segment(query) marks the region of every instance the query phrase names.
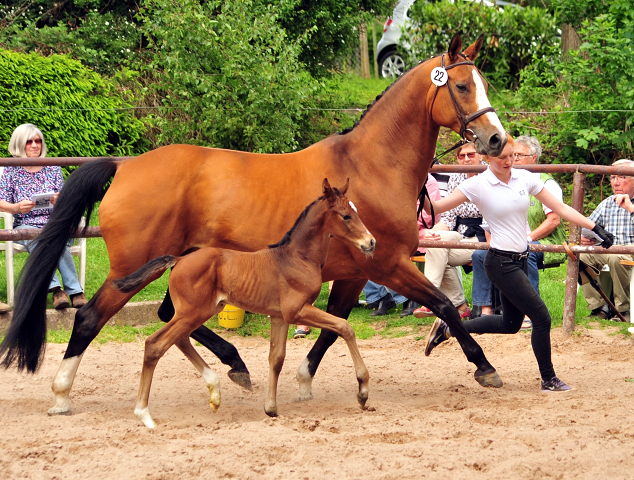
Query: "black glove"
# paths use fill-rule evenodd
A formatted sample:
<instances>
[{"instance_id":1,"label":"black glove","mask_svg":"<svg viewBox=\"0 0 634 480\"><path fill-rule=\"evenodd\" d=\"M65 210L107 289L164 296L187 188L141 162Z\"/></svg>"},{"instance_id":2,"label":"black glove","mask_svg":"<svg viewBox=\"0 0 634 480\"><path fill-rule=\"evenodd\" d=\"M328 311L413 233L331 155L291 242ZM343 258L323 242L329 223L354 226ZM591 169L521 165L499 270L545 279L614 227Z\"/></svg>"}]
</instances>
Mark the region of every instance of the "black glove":
<instances>
[{"instance_id":1,"label":"black glove","mask_svg":"<svg viewBox=\"0 0 634 480\"><path fill-rule=\"evenodd\" d=\"M605 230L602 226L597 223L593 228L592 231L603 240L601 246L606 249L612 246L614 241L614 235L611 233Z\"/></svg>"}]
</instances>

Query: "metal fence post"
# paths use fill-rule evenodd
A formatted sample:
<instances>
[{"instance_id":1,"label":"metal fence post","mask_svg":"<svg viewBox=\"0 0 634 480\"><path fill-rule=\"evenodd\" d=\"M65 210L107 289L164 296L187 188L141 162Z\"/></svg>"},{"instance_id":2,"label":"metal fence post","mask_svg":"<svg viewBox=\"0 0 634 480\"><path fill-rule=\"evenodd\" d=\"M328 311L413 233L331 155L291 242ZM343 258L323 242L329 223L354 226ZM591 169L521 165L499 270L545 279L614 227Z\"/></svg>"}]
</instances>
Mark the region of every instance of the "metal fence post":
<instances>
[{"instance_id":1,"label":"metal fence post","mask_svg":"<svg viewBox=\"0 0 634 480\"><path fill-rule=\"evenodd\" d=\"M564 336L570 336L575 326L575 318L577 294L577 280L579 268L578 260L574 261L568 257L566 285L563 318L563 330ZM583 214L584 187L585 175L576 171L573 181L573 190L571 202L571 207ZM580 227L571 223L569 242L572 244L578 244L580 240Z\"/></svg>"}]
</instances>

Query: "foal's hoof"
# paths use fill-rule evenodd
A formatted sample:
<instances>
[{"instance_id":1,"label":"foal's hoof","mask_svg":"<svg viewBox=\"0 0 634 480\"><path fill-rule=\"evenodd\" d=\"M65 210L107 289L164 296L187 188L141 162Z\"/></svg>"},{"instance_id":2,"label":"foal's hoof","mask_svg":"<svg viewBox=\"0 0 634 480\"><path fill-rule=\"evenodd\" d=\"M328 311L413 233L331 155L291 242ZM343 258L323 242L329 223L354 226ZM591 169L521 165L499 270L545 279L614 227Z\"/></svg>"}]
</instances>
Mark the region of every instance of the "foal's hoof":
<instances>
[{"instance_id":1,"label":"foal's hoof","mask_svg":"<svg viewBox=\"0 0 634 480\"><path fill-rule=\"evenodd\" d=\"M358 395L357 398L362 410L366 410L367 409L366 404L368 399L367 395L365 396Z\"/></svg>"},{"instance_id":2,"label":"foal's hoof","mask_svg":"<svg viewBox=\"0 0 634 480\"><path fill-rule=\"evenodd\" d=\"M227 374L232 381L242 387L250 391L253 391L252 382L251 384L250 373L242 371L238 371L231 369Z\"/></svg>"},{"instance_id":3,"label":"foal's hoof","mask_svg":"<svg viewBox=\"0 0 634 480\"><path fill-rule=\"evenodd\" d=\"M499 388L503 386L503 382L495 370L493 373L484 374L478 369L474 375L475 380L483 387L492 387Z\"/></svg>"}]
</instances>

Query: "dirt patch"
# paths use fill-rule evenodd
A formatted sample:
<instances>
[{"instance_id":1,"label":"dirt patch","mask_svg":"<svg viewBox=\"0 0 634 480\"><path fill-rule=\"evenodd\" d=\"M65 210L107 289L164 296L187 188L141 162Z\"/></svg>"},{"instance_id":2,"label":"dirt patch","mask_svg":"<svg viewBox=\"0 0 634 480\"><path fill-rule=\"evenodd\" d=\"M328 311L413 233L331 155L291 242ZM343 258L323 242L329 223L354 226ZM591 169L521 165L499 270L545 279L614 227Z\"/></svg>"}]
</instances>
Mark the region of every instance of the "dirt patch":
<instances>
[{"instance_id":1,"label":"dirt patch","mask_svg":"<svg viewBox=\"0 0 634 480\"><path fill-rule=\"evenodd\" d=\"M314 401L297 403L296 369L312 344L308 340L290 341L278 395L280 418L268 418L263 411L267 374L268 342L259 338L231 337L253 375L254 393L244 391L226 379L226 367L202 347L198 350L222 378L222 405L216 415L209 408L206 386L186 359L172 348L157 366L149 406L158 428L151 432L133 414L142 360L143 344L111 344L89 347L81 364L72 395L73 416L48 418L46 411L53 403L50 385L66 345L49 345L44 366L35 376L21 375L12 370L0 372L1 477L75 480L110 478L178 479L193 478L308 479L338 478L381 479L435 478L470 479L545 478L568 479L625 479L634 477L634 382L633 341L599 330L587 330L565 340L559 331L553 331L553 358L557 374L576 389L563 394L541 394L536 362L530 348L530 334L476 337L506 384L502 389L482 389L473 379L474 367L468 363L454 339L438 347L428 359L422 353L423 342L413 338L360 340L360 349L371 373L370 411L361 411L355 399L357 384L346 345L339 339L327 354L313 383Z\"/></svg>"}]
</instances>

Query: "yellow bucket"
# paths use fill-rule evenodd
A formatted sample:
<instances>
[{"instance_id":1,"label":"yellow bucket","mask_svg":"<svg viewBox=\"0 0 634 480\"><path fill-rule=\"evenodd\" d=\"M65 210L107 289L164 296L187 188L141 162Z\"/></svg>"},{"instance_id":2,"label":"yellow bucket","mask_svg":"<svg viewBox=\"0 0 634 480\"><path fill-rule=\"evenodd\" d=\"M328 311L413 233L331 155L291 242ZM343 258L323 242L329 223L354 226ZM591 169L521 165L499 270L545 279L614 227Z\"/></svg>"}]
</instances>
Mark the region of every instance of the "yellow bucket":
<instances>
[{"instance_id":1,"label":"yellow bucket","mask_svg":"<svg viewBox=\"0 0 634 480\"><path fill-rule=\"evenodd\" d=\"M218 321L219 325L227 329L235 329L241 327L243 323L245 312L245 310L239 308L228 304L226 304L223 310L218 315Z\"/></svg>"}]
</instances>

